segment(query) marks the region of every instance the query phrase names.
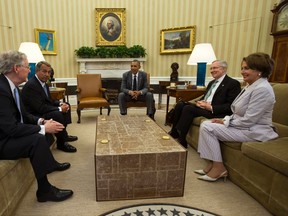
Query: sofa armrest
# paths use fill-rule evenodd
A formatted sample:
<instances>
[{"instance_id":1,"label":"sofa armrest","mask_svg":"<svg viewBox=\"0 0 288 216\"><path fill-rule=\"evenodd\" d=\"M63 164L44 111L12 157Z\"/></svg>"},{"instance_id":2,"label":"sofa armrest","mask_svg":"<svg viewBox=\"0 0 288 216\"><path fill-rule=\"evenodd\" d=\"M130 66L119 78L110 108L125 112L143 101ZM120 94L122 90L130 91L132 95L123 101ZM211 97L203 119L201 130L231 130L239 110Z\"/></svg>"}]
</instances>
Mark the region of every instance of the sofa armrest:
<instances>
[{"instance_id":1,"label":"sofa armrest","mask_svg":"<svg viewBox=\"0 0 288 216\"><path fill-rule=\"evenodd\" d=\"M273 123L274 127L275 126L277 134L278 132L279 138L283 137L287 137L288 135L288 126L274 122Z\"/></svg>"},{"instance_id":2,"label":"sofa armrest","mask_svg":"<svg viewBox=\"0 0 288 216\"><path fill-rule=\"evenodd\" d=\"M196 126L200 126L200 125L203 121L208 120L208 119L202 116L194 118L192 124Z\"/></svg>"}]
</instances>

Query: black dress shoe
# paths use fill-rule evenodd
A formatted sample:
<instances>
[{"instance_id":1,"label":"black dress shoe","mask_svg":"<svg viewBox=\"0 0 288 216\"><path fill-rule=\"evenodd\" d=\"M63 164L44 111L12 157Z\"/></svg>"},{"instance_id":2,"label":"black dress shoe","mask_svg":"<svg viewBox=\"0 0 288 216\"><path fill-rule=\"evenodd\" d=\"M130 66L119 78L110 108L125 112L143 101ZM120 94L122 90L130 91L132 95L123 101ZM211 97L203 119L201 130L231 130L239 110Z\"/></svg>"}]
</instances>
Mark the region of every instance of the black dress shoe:
<instances>
[{"instance_id":1,"label":"black dress shoe","mask_svg":"<svg viewBox=\"0 0 288 216\"><path fill-rule=\"evenodd\" d=\"M154 121L155 121L154 116L153 114L149 114L148 116Z\"/></svg>"},{"instance_id":2,"label":"black dress shoe","mask_svg":"<svg viewBox=\"0 0 288 216\"><path fill-rule=\"evenodd\" d=\"M72 142L78 140L78 137L76 136L68 135L66 139L64 140L67 142Z\"/></svg>"},{"instance_id":3,"label":"black dress shoe","mask_svg":"<svg viewBox=\"0 0 288 216\"><path fill-rule=\"evenodd\" d=\"M176 131L172 129L167 133L175 139L179 138L179 133L178 133L176 129Z\"/></svg>"},{"instance_id":4,"label":"black dress shoe","mask_svg":"<svg viewBox=\"0 0 288 216\"><path fill-rule=\"evenodd\" d=\"M38 202L54 201L56 202L63 201L65 200L73 195L73 191L71 190L69 190L59 189L53 186L51 186L50 190L46 193L39 193L37 190L36 194Z\"/></svg>"},{"instance_id":5,"label":"black dress shoe","mask_svg":"<svg viewBox=\"0 0 288 216\"><path fill-rule=\"evenodd\" d=\"M76 152L77 150L75 147L66 142L65 143L60 145L58 143L57 145L57 149L61 150L65 152Z\"/></svg>"},{"instance_id":6,"label":"black dress shoe","mask_svg":"<svg viewBox=\"0 0 288 216\"><path fill-rule=\"evenodd\" d=\"M177 140L184 148L188 148L187 141L182 139L181 138L180 136Z\"/></svg>"},{"instance_id":7,"label":"black dress shoe","mask_svg":"<svg viewBox=\"0 0 288 216\"><path fill-rule=\"evenodd\" d=\"M58 171L63 171L69 169L71 165L69 165L71 164L67 162L63 163L60 163L56 162L58 163L55 169L53 170Z\"/></svg>"}]
</instances>

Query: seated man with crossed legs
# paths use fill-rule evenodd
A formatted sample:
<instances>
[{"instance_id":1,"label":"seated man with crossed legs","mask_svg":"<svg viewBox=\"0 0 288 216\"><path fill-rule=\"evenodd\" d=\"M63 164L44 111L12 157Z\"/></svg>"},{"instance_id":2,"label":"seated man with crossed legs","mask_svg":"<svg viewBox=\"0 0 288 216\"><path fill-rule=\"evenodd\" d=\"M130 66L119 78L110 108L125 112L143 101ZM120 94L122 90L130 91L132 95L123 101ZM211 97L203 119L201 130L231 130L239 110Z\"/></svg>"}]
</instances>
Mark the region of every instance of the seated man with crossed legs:
<instances>
[{"instance_id":1,"label":"seated man with crossed legs","mask_svg":"<svg viewBox=\"0 0 288 216\"><path fill-rule=\"evenodd\" d=\"M68 143L69 142L75 141L78 139L77 136L69 136L66 129L67 125L71 123L71 111L69 103L63 103L59 101L55 101L51 99L49 88L46 82L50 79L50 74L52 69L50 64L44 61L40 61L36 66L36 72L35 76L28 80L22 89L22 93L23 101L27 111L32 114L36 116L41 117L45 119L52 119L59 122L65 126L64 130L54 135L57 137L57 148L65 152L75 152L78 150L73 146Z\"/></svg>"},{"instance_id":2,"label":"seated man with crossed legs","mask_svg":"<svg viewBox=\"0 0 288 216\"><path fill-rule=\"evenodd\" d=\"M188 132L192 122L195 117L203 116L209 118L223 117L227 115L231 114L231 110L230 106L235 98L240 93L241 89L240 84L237 80L230 78L227 74L227 62L222 60L215 60L212 64L210 70L211 70L211 74L214 79L208 84L207 89L202 99L196 102L196 104L181 101L176 104L175 109L175 113L173 118L172 127L171 131L169 133L173 138L178 139L179 143L187 149L187 145L186 136Z\"/></svg>"}]
</instances>

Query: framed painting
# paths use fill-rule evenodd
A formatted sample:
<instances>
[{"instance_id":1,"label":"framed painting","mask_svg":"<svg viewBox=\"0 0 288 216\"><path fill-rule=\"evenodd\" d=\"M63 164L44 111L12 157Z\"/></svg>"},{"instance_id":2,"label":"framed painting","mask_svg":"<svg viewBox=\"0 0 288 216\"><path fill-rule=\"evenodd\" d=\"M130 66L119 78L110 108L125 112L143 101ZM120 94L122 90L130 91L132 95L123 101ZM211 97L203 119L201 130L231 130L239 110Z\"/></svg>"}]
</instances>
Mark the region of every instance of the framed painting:
<instances>
[{"instance_id":1,"label":"framed painting","mask_svg":"<svg viewBox=\"0 0 288 216\"><path fill-rule=\"evenodd\" d=\"M95 10L96 24L96 46L114 46L125 45L126 35L126 12L125 8L96 8Z\"/></svg>"},{"instance_id":2,"label":"framed painting","mask_svg":"<svg viewBox=\"0 0 288 216\"><path fill-rule=\"evenodd\" d=\"M182 27L174 28L164 29L160 31L160 54L170 54L187 53L191 53L193 48L195 44L196 26L190 26L186 27Z\"/></svg>"},{"instance_id":3,"label":"framed painting","mask_svg":"<svg viewBox=\"0 0 288 216\"><path fill-rule=\"evenodd\" d=\"M36 44L37 42L42 52L42 54L51 55L57 55L56 46L56 33L54 30L40 29L36 28L35 31Z\"/></svg>"}]
</instances>

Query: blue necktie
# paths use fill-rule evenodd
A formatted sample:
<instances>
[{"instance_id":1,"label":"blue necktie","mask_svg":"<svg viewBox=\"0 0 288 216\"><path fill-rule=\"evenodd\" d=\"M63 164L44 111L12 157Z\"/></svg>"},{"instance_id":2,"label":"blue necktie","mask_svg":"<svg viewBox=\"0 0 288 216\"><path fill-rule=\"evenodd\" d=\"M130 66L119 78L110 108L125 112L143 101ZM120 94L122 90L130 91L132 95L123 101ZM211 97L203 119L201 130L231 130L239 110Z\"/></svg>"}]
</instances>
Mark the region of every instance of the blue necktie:
<instances>
[{"instance_id":1,"label":"blue necktie","mask_svg":"<svg viewBox=\"0 0 288 216\"><path fill-rule=\"evenodd\" d=\"M14 95L16 104L18 109L20 113L21 119L21 123L23 123L23 119L21 111L20 102L19 93L17 88L15 86L14 91Z\"/></svg>"},{"instance_id":2,"label":"blue necktie","mask_svg":"<svg viewBox=\"0 0 288 216\"><path fill-rule=\"evenodd\" d=\"M47 97L48 97L48 90L47 92L46 84L44 84L43 89L44 87L44 91Z\"/></svg>"}]
</instances>

